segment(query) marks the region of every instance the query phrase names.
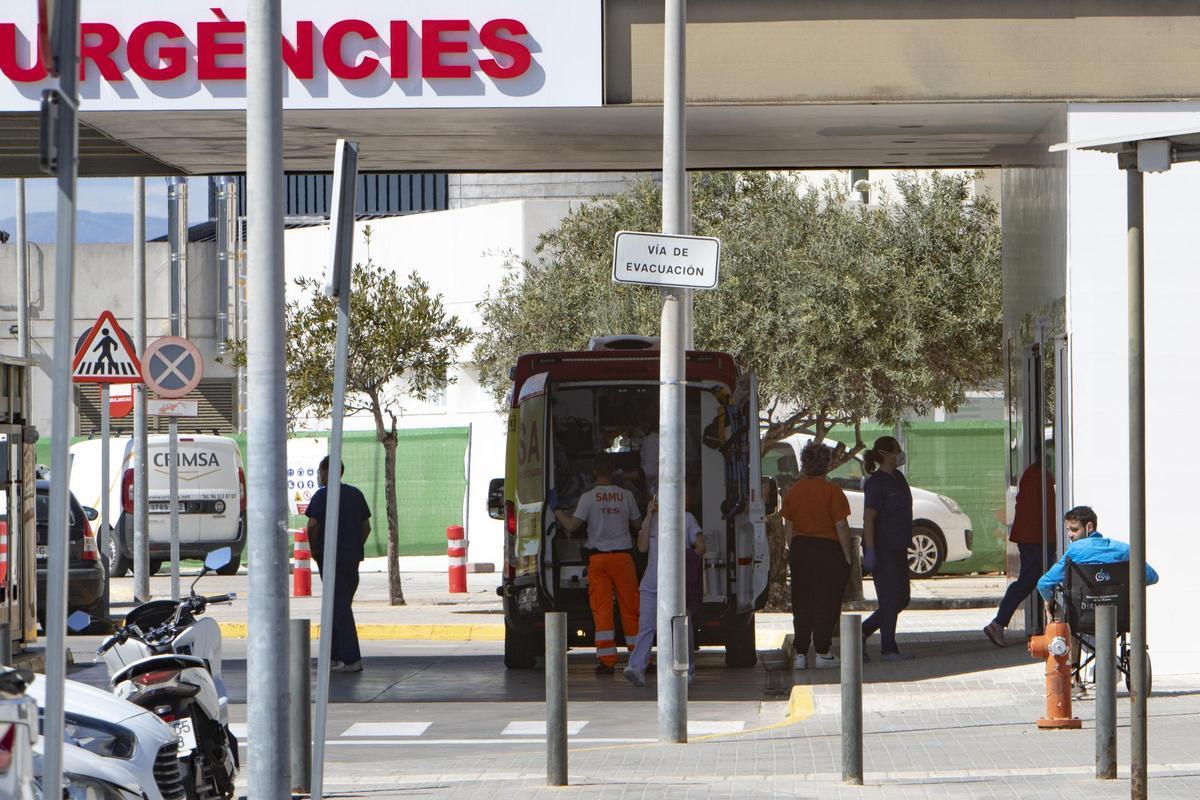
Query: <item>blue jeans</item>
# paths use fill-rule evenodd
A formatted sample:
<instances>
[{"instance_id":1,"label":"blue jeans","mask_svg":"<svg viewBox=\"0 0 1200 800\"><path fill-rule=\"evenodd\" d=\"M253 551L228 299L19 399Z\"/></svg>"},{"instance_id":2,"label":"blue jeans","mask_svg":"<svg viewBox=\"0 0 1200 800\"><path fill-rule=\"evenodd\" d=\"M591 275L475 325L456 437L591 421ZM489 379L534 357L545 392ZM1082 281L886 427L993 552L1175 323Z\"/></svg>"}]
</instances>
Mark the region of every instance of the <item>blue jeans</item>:
<instances>
[{"instance_id":1,"label":"blue jeans","mask_svg":"<svg viewBox=\"0 0 1200 800\"><path fill-rule=\"evenodd\" d=\"M910 591L907 550L893 549L876 549L876 566L872 573L878 601L878 609L862 623L862 633L865 639L878 630L881 636L881 653L898 653L895 637L898 616L909 604L911 598Z\"/></svg>"},{"instance_id":2,"label":"blue jeans","mask_svg":"<svg viewBox=\"0 0 1200 800\"><path fill-rule=\"evenodd\" d=\"M1008 586L995 617L995 622L1002 627L1007 626L1016 610L1025 600L1035 588L1038 580L1043 573L1042 544L1033 544L1017 543L1020 565L1018 578ZM1046 566L1052 565L1056 561L1054 544L1046 544Z\"/></svg>"},{"instance_id":3,"label":"blue jeans","mask_svg":"<svg viewBox=\"0 0 1200 800\"><path fill-rule=\"evenodd\" d=\"M651 651L654 647L657 631L657 590L640 589L639 626L635 646L629 657L629 666L643 676L649 666ZM688 608L689 620L689 676L695 673L694 649L694 609Z\"/></svg>"}]
</instances>

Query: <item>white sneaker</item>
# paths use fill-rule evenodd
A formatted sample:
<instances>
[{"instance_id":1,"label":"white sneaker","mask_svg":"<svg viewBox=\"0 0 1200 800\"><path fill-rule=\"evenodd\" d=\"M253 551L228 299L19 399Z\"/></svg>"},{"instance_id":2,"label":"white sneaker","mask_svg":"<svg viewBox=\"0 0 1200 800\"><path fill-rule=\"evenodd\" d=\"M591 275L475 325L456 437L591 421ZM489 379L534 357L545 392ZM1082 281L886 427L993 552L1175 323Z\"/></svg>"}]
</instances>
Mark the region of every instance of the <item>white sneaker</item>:
<instances>
[{"instance_id":1,"label":"white sneaker","mask_svg":"<svg viewBox=\"0 0 1200 800\"><path fill-rule=\"evenodd\" d=\"M627 666L623 671L623 677L637 687L643 687L645 684L644 674L640 672L631 666Z\"/></svg>"},{"instance_id":2,"label":"white sneaker","mask_svg":"<svg viewBox=\"0 0 1200 800\"><path fill-rule=\"evenodd\" d=\"M808 669L807 654L796 654L794 661L793 669Z\"/></svg>"},{"instance_id":3,"label":"white sneaker","mask_svg":"<svg viewBox=\"0 0 1200 800\"><path fill-rule=\"evenodd\" d=\"M361 661L344 663L334 667L331 667L330 672L337 673L360 673L364 670Z\"/></svg>"},{"instance_id":4,"label":"white sneaker","mask_svg":"<svg viewBox=\"0 0 1200 800\"><path fill-rule=\"evenodd\" d=\"M816 655L814 667L818 669L825 668L832 668L839 667L840 663L839 657L831 652L823 655L819 653Z\"/></svg>"}]
</instances>

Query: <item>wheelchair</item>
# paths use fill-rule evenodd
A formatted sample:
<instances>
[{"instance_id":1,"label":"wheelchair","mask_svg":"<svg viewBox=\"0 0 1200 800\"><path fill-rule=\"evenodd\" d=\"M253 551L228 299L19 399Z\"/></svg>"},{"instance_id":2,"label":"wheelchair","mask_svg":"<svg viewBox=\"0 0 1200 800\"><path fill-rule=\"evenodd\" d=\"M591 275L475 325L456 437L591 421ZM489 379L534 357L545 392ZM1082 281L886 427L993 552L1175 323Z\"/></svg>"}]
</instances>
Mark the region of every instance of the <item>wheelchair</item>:
<instances>
[{"instance_id":1,"label":"wheelchair","mask_svg":"<svg viewBox=\"0 0 1200 800\"><path fill-rule=\"evenodd\" d=\"M1095 684L1096 635L1095 630L1095 608L1100 605L1113 605L1117 607L1117 649L1116 668L1123 677L1127 691L1131 691L1131 653L1129 639L1129 562L1105 564L1078 564L1067 559L1065 566L1065 582L1058 587L1060 607L1064 608L1073 640L1077 643L1079 656L1073 666L1073 683L1085 689ZM1146 695L1150 696L1152 689L1152 676L1149 652L1146 652Z\"/></svg>"}]
</instances>

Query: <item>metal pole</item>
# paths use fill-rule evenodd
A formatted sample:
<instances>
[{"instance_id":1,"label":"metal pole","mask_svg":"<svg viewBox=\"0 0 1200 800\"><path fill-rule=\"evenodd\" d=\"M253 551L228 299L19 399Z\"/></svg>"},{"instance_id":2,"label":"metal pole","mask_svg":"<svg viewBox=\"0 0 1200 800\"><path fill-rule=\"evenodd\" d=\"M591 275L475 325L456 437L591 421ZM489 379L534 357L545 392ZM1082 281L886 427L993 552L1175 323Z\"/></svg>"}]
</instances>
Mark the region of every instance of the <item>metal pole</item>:
<instances>
[{"instance_id":1,"label":"metal pole","mask_svg":"<svg viewBox=\"0 0 1200 800\"><path fill-rule=\"evenodd\" d=\"M1116 664L1114 646L1116 638L1117 608L1113 605L1098 605L1095 610L1095 649L1096 667L1095 671L1096 687L1095 709L1096 721L1096 778L1114 780L1117 775L1116 702Z\"/></svg>"},{"instance_id":2,"label":"metal pole","mask_svg":"<svg viewBox=\"0 0 1200 800\"><path fill-rule=\"evenodd\" d=\"M135 385L134 402L134 470L133 567L135 582L135 599L141 603L151 599L149 575L148 448L147 389L144 383ZM134 347L139 354L144 353L147 341L146 302L145 195L145 178L134 178Z\"/></svg>"},{"instance_id":3,"label":"metal pole","mask_svg":"<svg viewBox=\"0 0 1200 800\"><path fill-rule=\"evenodd\" d=\"M29 329L28 255L26 219L26 202L25 179L19 177L16 182L16 218L18 333L18 356L23 359L27 359L31 356ZM25 389L28 395L28 385Z\"/></svg>"},{"instance_id":4,"label":"metal pole","mask_svg":"<svg viewBox=\"0 0 1200 800\"><path fill-rule=\"evenodd\" d=\"M11 643L12 645L10 622L0 622L0 665L11 665L12 661L12 656Z\"/></svg>"},{"instance_id":5,"label":"metal pole","mask_svg":"<svg viewBox=\"0 0 1200 800\"><path fill-rule=\"evenodd\" d=\"M861 616L857 614L843 614L841 618L840 638L841 660L841 711L842 767L843 783L851 785L863 785L862 678L862 655Z\"/></svg>"},{"instance_id":6,"label":"metal pole","mask_svg":"<svg viewBox=\"0 0 1200 800\"><path fill-rule=\"evenodd\" d=\"M248 719L251 730L272 732L250 739L248 796L260 800L284 800L290 797L290 742L287 730L287 681L285 672L276 667L286 659L289 610L286 485L286 443L285 284L283 234L283 166L281 0L251 0L247 5L247 143L248 283L255 288L248 293L248 315L253 321L247 336L247 390L249 474L248 503L250 586L248 669Z\"/></svg>"},{"instance_id":7,"label":"metal pole","mask_svg":"<svg viewBox=\"0 0 1200 800\"><path fill-rule=\"evenodd\" d=\"M545 684L546 706L547 784L551 786L568 786L568 688L567 665L567 614L563 612L545 613Z\"/></svg>"},{"instance_id":8,"label":"metal pole","mask_svg":"<svg viewBox=\"0 0 1200 800\"><path fill-rule=\"evenodd\" d=\"M187 252L188 246L187 203L188 185L186 177L171 177L167 179L168 185L168 239L170 266L169 270L171 335L188 338L188 319Z\"/></svg>"},{"instance_id":9,"label":"metal pole","mask_svg":"<svg viewBox=\"0 0 1200 800\"><path fill-rule=\"evenodd\" d=\"M171 599L178 602L180 595L180 524L178 504L179 491L178 474L179 459L178 446L178 418L173 416L169 419L169 506L170 532L170 555Z\"/></svg>"},{"instance_id":10,"label":"metal pole","mask_svg":"<svg viewBox=\"0 0 1200 800\"><path fill-rule=\"evenodd\" d=\"M1145 580L1146 546L1145 406L1144 333L1144 271L1143 174L1134 167L1127 170L1128 327L1129 345L1128 383L1129 427L1130 634L1131 704L1131 796L1137 800L1147 797L1147 737L1148 733L1146 685L1146 585Z\"/></svg>"},{"instance_id":11,"label":"metal pole","mask_svg":"<svg viewBox=\"0 0 1200 800\"><path fill-rule=\"evenodd\" d=\"M471 488L472 451L473 443L473 423L468 422L468 434L465 458L466 462L465 473L466 482L463 515L464 538L468 543L468 547L471 539L471 532L469 527Z\"/></svg>"},{"instance_id":12,"label":"metal pole","mask_svg":"<svg viewBox=\"0 0 1200 800\"><path fill-rule=\"evenodd\" d=\"M324 552L321 572L322 590L317 681L316 727L313 739L313 800L320 800L323 794L324 752L328 700L334 602L336 588L343 430L348 352L348 332L350 321L351 275L355 198L355 177L357 170L357 145L338 139L335 154L335 168L331 223L330 281L326 291L338 298L333 391L329 462L324 530Z\"/></svg>"},{"instance_id":13,"label":"metal pole","mask_svg":"<svg viewBox=\"0 0 1200 800\"><path fill-rule=\"evenodd\" d=\"M44 755L43 796L57 799L62 793L62 745L64 737L64 709L66 632L70 441L73 426L71 370L75 341L72 333L75 248L76 177L78 164L77 69L79 50L79 0L68 0L55 4L58 71L61 100L58 131L57 208L51 443L51 484L49 502L49 552L46 583L47 610L45 615L46 649L46 705L44 721L45 750Z\"/></svg>"},{"instance_id":14,"label":"metal pole","mask_svg":"<svg viewBox=\"0 0 1200 800\"><path fill-rule=\"evenodd\" d=\"M312 769L311 751L307 744L312 739L311 670L311 660L310 619L304 618L290 620L289 647L289 659L290 736L295 745L291 751L291 788L293 792L307 793L310 789Z\"/></svg>"},{"instance_id":15,"label":"metal pole","mask_svg":"<svg viewBox=\"0 0 1200 800\"><path fill-rule=\"evenodd\" d=\"M286 725L288 703L286 674L276 667L286 659L289 610L286 486L286 443L285 284L283 234L283 168L281 0L251 0L247 5L247 143L248 283L255 288L248 293L248 315L253 321L247 337L247 390L249 474L248 499L250 586L248 669L248 718L251 730L272 732L250 739L248 796L260 800L284 800L290 796L290 743Z\"/></svg>"},{"instance_id":16,"label":"metal pole","mask_svg":"<svg viewBox=\"0 0 1200 800\"><path fill-rule=\"evenodd\" d=\"M657 628L659 632L657 669L659 741L683 743L687 741L687 693L686 670L677 670L676 656L675 620L686 615L684 562L685 398L688 298L685 290L671 289L663 290L660 361L659 547ZM672 234L687 233L689 217L685 155L685 46L686 0L665 0L663 135L663 188L662 233Z\"/></svg>"},{"instance_id":17,"label":"metal pole","mask_svg":"<svg viewBox=\"0 0 1200 800\"><path fill-rule=\"evenodd\" d=\"M111 531L109 523L110 517L111 465L110 461L111 451L110 445L111 429L110 398L111 386L107 383L100 385L101 425L101 502L98 546L100 553L109 553ZM106 574L102 594L101 607L106 618L103 622L107 623L107 617L110 607L110 575Z\"/></svg>"}]
</instances>

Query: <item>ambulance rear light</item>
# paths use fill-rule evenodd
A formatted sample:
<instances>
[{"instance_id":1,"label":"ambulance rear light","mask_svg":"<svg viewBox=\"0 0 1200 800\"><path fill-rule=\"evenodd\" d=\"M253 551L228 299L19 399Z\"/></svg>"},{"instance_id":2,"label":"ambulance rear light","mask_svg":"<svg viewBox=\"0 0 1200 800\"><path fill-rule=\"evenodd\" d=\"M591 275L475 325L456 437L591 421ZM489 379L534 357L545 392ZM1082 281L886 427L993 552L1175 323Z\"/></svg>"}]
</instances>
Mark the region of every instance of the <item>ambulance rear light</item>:
<instances>
[{"instance_id":1,"label":"ambulance rear light","mask_svg":"<svg viewBox=\"0 0 1200 800\"><path fill-rule=\"evenodd\" d=\"M506 501L505 506L505 530L507 535L511 536L515 536L517 531L515 504L511 501Z\"/></svg>"},{"instance_id":2,"label":"ambulance rear light","mask_svg":"<svg viewBox=\"0 0 1200 800\"><path fill-rule=\"evenodd\" d=\"M133 468L127 468L123 474L121 488L121 499L123 511L127 514L134 514L134 495L134 472Z\"/></svg>"},{"instance_id":3,"label":"ambulance rear light","mask_svg":"<svg viewBox=\"0 0 1200 800\"><path fill-rule=\"evenodd\" d=\"M515 539L517 526L515 506L512 501L505 501L505 531L504 574L504 578L510 580L515 577Z\"/></svg>"},{"instance_id":4,"label":"ambulance rear light","mask_svg":"<svg viewBox=\"0 0 1200 800\"><path fill-rule=\"evenodd\" d=\"M7 730L0 734L0 774L4 774L8 772L12 764L14 752L16 744L16 724L8 724Z\"/></svg>"}]
</instances>

